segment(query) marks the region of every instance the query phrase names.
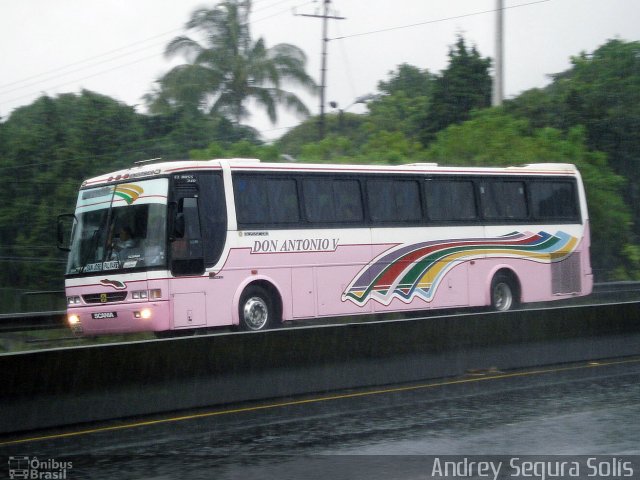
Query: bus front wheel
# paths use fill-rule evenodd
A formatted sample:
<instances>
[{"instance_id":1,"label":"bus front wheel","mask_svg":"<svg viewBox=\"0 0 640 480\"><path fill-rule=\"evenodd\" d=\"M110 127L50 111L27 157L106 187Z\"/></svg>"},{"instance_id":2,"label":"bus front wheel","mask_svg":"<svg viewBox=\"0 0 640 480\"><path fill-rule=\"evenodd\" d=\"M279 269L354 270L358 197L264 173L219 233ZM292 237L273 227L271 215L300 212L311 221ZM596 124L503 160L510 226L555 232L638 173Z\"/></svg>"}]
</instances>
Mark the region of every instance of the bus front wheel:
<instances>
[{"instance_id":1,"label":"bus front wheel","mask_svg":"<svg viewBox=\"0 0 640 480\"><path fill-rule=\"evenodd\" d=\"M272 300L268 293L264 289L259 286L250 286L243 292L239 306L239 314L240 326L242 330L256 331L268 329L272 324L275 313Z\"/></svg>"},{"instance_id":2,"label":"bus front wheel","mask_svg":"<svg viewBox=\"0 0 640 480\"><path fill-rule=\"evenodd\" d=\"M512 309L516 306L518 301L517 296L517 289L513 280L509 275L503 273L499 273L494 276L491 285L491 305L494 311L507 311Z\"/></svg>"}]
</instances>

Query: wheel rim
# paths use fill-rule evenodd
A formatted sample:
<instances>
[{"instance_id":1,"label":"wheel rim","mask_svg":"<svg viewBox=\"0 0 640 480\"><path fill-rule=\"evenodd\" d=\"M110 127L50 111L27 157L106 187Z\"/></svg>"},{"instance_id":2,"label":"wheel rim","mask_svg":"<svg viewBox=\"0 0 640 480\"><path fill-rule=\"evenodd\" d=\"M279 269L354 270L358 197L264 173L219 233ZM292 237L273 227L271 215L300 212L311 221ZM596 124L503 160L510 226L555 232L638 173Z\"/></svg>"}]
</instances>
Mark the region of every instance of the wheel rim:
<instances>
[{"instance_id":1,"label":"wheel rim","mask_svg":"<svg viewBox=\"0 0 640 480\"><path fill-rule=\"evenodd\" d=\"M496 285L494 289L493 296L493 301L495 309L499 311L505 311L510 309L513 303L513 295L511 289L508 284L500 282Z\"/></svg>"},{"instance_id":2,"label":"wheel rim","mask_svg":"<svg viewBox=\"0 0 640 480\"><path fill-rule=\"evenodd\" d=\"M266 325L269 319L269 313L268 306L264 299L257 297L250 297L245 303L243 310L243 317L245 325L251 330L260 330Z\"/></svg>"}]
</instances>

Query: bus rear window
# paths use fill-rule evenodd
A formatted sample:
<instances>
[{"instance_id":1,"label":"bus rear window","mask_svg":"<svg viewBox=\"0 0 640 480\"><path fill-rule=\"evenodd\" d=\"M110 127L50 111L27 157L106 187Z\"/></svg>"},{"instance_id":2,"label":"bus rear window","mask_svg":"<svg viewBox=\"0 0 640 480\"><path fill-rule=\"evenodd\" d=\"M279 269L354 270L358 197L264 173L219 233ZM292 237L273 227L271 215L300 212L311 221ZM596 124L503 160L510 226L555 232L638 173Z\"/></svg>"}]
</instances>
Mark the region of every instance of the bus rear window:
<instances>
[{"instance_id":1,"label":"bus rear window","mask_svg":"<svg viewBox=\"0 0 640 480\"><path fill-rule=\"evenodd\" d=\"M575 191L574 184L568 181L562 182L544 181L546 182L531 182L529 187L530 189L532 208L534 218L542 220L574 220L578 218L578 206Z\"/></svg>"}]
</instances>

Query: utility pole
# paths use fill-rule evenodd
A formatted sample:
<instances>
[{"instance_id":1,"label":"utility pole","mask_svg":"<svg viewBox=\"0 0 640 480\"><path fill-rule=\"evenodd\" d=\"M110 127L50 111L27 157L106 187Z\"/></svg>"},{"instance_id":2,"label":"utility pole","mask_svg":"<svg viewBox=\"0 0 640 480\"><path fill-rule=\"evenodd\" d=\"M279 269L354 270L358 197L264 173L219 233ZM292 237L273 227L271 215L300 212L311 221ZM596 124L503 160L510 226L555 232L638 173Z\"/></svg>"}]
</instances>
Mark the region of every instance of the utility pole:
<instances>
[{"instance_id":1,"label":"utility pole","mask_svg":"<svg viewBox=\"0 0 640 480\"><path fill-rule=\"evenodd\" d=\"M503 0L496 0L496 24L495 53L495 63L493 89L492 100L492 106L498 106L502 105L504 95L503 90L503 25L503 15L504 9L503 4Z\"/></svg>"},{"instance_id":2,"label":"utility pole","mask_svg":"<svg viewBox=\"0 0 640 480\"><path fill-rule=\"evenodd\" d=\"M331 0L323 0L323 14L295 14L298 16L317 18L323 19L322 34L321 72L320 99L319 135L322 140L325 134L325 97L326 83L327 61L327 46L329 41L328 34L328 19L339 20L344 20L344 17L329 14L329 7L331 3Z\"/></svg>"}]
</instances>

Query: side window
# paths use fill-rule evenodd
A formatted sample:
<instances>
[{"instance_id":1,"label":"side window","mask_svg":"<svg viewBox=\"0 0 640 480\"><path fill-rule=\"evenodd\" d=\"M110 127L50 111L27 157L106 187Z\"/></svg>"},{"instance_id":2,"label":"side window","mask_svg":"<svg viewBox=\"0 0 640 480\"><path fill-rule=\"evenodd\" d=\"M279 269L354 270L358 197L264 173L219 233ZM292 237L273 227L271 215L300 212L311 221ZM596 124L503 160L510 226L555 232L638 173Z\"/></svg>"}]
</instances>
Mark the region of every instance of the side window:
<instances>
[{"instance_id":1,"label":"side window","mask_svg":"<svg viewBox=\"0 0 640 480\"><path fill-rule=\"evenodd\" d=\"M360 222L364 219L360 186L358 180L322 178L307 178L303 180L304 202L305 213L308 220L313 223L337 223Z\"/></svg>"},{"instance_id":2,"label":"side window","mask_svg":"<svg viewBox=\"0 0 640 480\"><path fill-rule=\"evenodd\" d=\"M495 179L482 182L480 189L483 212L484 218L490 220L526 220L528 216L525 188L524 182L514 181L505 181Z\"/></svg>"},{"instance_id":3,"label":"side window","mask_svg":"<svg viewBox=\"0 0 640 480\"><path fill-rule=\"evenodd\" d=\"M529 184L532 212L535 219L556 221L567 220L579 220L578 210L579 212L574 183L567 181L563 182L545 181L536 181Z\"/></svg>"},{"instance_id":4,"label":"side window","mask_svg":"<svg viewBox=\"0 0 640 480\"><path fill-rule=\"evenodd\" d=\"M205 265L211 266L217 262L223 250L226 237L227 225L227 219L224 186L222 178L220 174L208 174L202 173L199 178L200 188L200 207L201 227L204 246Z\"/></svg>"},{"instance_id":5,"label":"side window","mask_svg":"<svg viewBox=\"0 0 640 480\"><path fill-rule=\"evenodd\" d=\"M367 183L367 199L370 216L372 221L377 222L415 222L422 220L422 212L419 188L419 183L414 180L393 179L393 180L370 179Z\"/></svg>"},{"instance_id":6,"label":"side window","mask_svg":"<svg viewBox=\"0 0 640 480\"><path fill-rule=\"evenodd\" d=\"M235 177L233 182L236 207L236 212L239 224L258 224L264 222L264 215L268 201L266 189L263 181L259 179L247 177Z\"/></svg>"},{"instance_id":7,"label":"side window","mask_svg":"<svg viewBox=\"0 0 640 480\"><path fill-rule=\"evenodd\" d=\"M428 218L435 222L443 222L452 221L457 222L472 221L477 218L475 194L474 185L472 181L465 180L445 179L430 179L425 182L425 195Z\"/></svg>"},{"instance_id":8,"label":"side window","mask_svg":"<svg viewBox=\"0 0 640 480\"><path fill-rule=\"evenodd\" d=\"M201 232L198 203L199 204L198 198L183 198L179 203L179 211L183 216L184 222L183 233L183 237L188 239L199 240L201 239Z\"/></svg>"},{"instance_id":9,"label":"side window","mask_svg":"<svg viewBox=\"0 0 640 480\"><path fill-rule=\"evenodd\" d=\"M234 189L238 221L239 225L260 225L275 226L299 222L300 219L296 180L289 178L275 178L243 175L234 178Z\"/></svg>"},{"instance_id":10,"label":"side window","mask_svg":"<svg viewBox=\"0 0 640 480\"><path fill-rule=\"evenodd\" d=\"M268 207L267 218L269 218L269 223L297 223L300 219L296 181L293 179L273 179L266 179Z\"/></svg>"},{"instance_id":11,"label":"side window","mask_svg":"<svg viewBox=\"0 0 640 480\"><path fill-rule=\"evenodd\" d=\"M201 274L205 268L201 226L199 211L199 206L200 202L198 197L184 197L178 201L174 232L175 236L171 244L171 270L174 275L182 275Z\"/></svg>"}]
</instances>

